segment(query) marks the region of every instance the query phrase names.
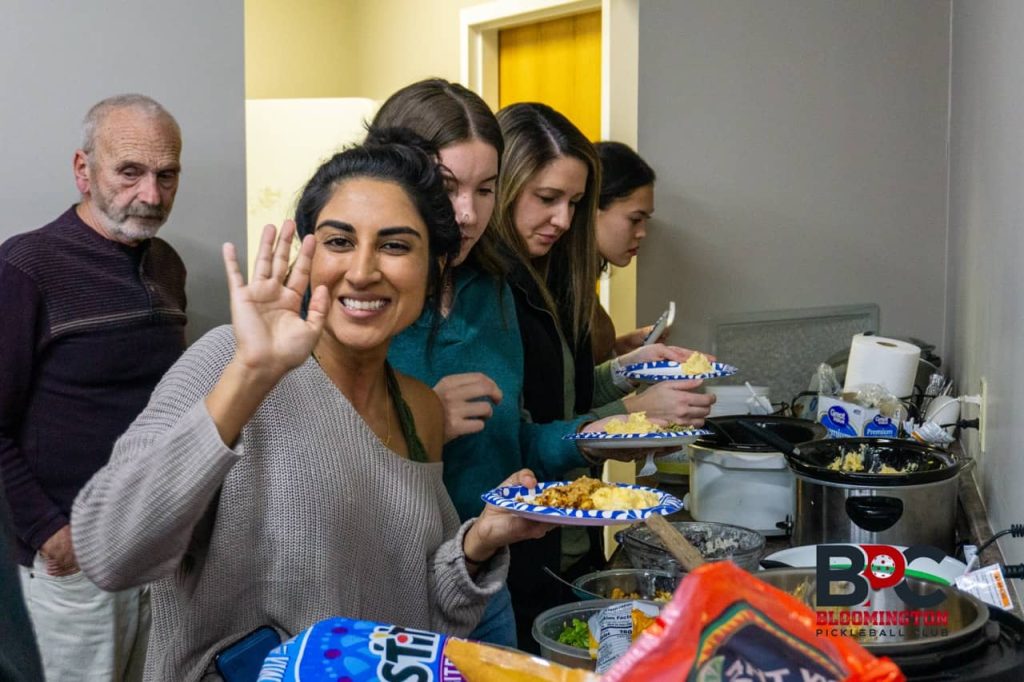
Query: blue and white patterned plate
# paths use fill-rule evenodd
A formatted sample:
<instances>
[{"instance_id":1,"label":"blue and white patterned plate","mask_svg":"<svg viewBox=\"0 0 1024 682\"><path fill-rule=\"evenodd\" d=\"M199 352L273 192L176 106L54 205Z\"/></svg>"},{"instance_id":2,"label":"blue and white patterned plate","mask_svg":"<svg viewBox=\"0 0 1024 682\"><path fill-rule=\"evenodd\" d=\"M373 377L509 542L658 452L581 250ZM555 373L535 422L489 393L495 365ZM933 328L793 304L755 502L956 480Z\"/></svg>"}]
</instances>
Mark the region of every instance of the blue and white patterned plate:
<instances>
[{"instance_id":1,"label":"blue and white patterned plate","mask_svg":"<svg viewBox=\"0 0 1024 682\"><path fill-rule=\"evenodd\" d=\"M678 361L664 360L627 365L624 369L624 375L631 379L650 383L673 380L709 379L733 375L738 371L736 367L721 362L712 362L712 371L698 374L686 374L681 372L681 365Z\"/></svg>"},{"instance_id":2,"label":"blue and white patterned plate","mask_svg":"<svg viewBox=\"0 0 1024 682\"><path fill-rule=\"evenodd\" d=\"M714 433L708 429L694 428L683 431L666 431L636 434L612 434L604 432L585 432L568 434L562 439L575 441L589 449L647 449L667 447L681 447L690 443L702 436Z\"/></svg>"},{"instance_id":3,"label":"blue and white patterned plate","mask_svg":"<svg viewBox=\"0 0 1024 682\"><path fill-rule=\"evenodd\" d=\"M569 481L539 483L534 489L529 489L524 486L507 486L494 489L480 496L485 502L531 519L559 525L602 526L632 523L656 514L666 515L682 510L682 502L674 496L658 489L642 486L618 483L613 485L620 487L636 489L655 493L659 499L659 504L648 508L624 510L583 510L571 508L558 508L532 504L529 501L546 488L572 483ZM522 497L523 501L517 501L516 497Z\"/></svg>"}]
</instances>

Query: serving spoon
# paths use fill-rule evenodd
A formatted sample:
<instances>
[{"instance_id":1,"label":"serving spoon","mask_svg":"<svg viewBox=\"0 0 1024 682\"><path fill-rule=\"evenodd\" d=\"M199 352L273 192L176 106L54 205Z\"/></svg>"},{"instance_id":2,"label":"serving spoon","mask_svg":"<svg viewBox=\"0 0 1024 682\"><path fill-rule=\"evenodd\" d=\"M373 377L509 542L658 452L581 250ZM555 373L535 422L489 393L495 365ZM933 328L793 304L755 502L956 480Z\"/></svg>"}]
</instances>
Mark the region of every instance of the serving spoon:
<instances>
[{"instance_id":1,"label":"serving spoon","mask_svg":"<svg viewBox=\"0 0 1024 682\"><path fill-rule=\"evenodd\" d=\"M598 599L607 599L607 597L592 592L567 581L552 570L547 566L543 566L543 570L551 577L575 591L585 594Z\"/></svg>"}]
</instances>

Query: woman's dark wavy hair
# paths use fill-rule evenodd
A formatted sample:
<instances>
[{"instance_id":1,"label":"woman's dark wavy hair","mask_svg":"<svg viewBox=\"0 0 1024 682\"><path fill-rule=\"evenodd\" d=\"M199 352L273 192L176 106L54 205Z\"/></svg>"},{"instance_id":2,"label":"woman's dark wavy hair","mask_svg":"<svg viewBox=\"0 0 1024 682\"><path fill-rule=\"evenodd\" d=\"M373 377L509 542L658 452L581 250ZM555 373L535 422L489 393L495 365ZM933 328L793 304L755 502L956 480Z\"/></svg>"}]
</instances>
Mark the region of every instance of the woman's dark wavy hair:
<instances>
[{"instance_id":1,"label":"woman's dark wavy hair","mask_svg":"<svg viewBox=\"0 0 1024 682\"><path fill-rule=\"evenodd\" d=\"M595 144L601 163L601 186L598 207L603 210L616 200L626 197L639 188L654 184L656 177L654 170L629 146L620 142L604 141Z\"/></svg>"},{"instance_id":2,"label":"woman's dark wavy hair","mask_svg":"<svg viewBox=\"0 0 1024 682\"><path fill-rule=\"evenodd\" d=\"M652 185L656 179L655 171L644 161L640 155L627 145L620 142L604 141L595 144L601 165L601 186L598 201L598 208L604 210L617 200L625 198L641 187ZM599 270L604 273L609 269L609 263L603 256L599 256Z\"/></svg>"},{"instance_id":3,"label":"woman's dark wavy hair","mask_svg":"<svg viewBox=\"0 0 1024 682\"><path fill-rule=\"evenodd\" d=\"M429 295L438 285L442 268L458 255L461 241L460 233L437 161L437 151L432 145L411 131L399 128L381 128L371 127L365 142L338 153L321 165L304 187L296 209L295 219L298 233L302 238L315 232L317 218L340 184L350 179L365 178L391 182L402 188L427 226L429 255L427 291ZM439 314L440 297L433 296L430 300Z\"/></svg>"},{"instance_id":4,"label":"woman's dark wavy hair","mask_svg":"<svg viewBox=\"0 0 1024 682\"><path fill-rule=\"evenodd\" d=\"M462 85L438 78L429 78L406 86L392 94L376 113L372 125L378 127L397 127L406 128L421 136L440 150L452 145L475 140L479 140L493 147L500 162L504 149L503 135L495 115L481 97ZM488 227L465 259L495 277L504 280L509 268L495 246L493 236Z\"/></svg>"}]
</instances>

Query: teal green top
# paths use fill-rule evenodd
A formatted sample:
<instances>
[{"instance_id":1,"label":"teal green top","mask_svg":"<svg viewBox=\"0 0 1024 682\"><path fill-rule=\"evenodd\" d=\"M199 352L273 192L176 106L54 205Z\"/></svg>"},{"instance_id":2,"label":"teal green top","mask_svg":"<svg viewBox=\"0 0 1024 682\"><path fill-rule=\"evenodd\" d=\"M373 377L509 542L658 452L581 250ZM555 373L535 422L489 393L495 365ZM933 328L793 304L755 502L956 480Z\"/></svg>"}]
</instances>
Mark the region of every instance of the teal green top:
<instances>
[{"instance_id":1,"label":"teal green top","mask_svg":"<svg viewBox=\"0 0 1024 682\"><path fill-rule=\"evenodd\" d=\"M523 467L531 468L540 480L559 480L567 470L586 465L574 442L562 440L562 436L576 431L580 424L591 416L539 424L532 423L521 407L524 352L517 323L513 295L507 284L500 282L469 265L464 265L455 270L453 309L441 322L431 343L429 337L434 318L433 310L425 310L417 321L393 340L389 352L389 361L398 370L433 386L446 375L479 371L491 378L501 389L503 397L481 432L462 436L447 443L443 449L444 482L462 520L479 515L483 505L480 496Z\"/></svg>"}]
</instances>

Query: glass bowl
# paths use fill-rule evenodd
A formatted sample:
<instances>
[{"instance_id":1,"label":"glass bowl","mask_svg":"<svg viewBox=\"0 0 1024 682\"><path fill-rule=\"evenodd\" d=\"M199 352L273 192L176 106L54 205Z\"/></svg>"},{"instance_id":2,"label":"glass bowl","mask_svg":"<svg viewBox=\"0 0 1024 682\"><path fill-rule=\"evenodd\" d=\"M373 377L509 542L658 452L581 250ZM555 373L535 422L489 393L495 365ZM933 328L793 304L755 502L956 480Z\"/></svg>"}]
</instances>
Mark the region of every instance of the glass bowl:
<instances>
[{"instance_id":1,"label":"glass bowl","mask_svg":"<svg viewBox=\"0 0 1024 682\"><path fill-rule=\"evenodd\" d=\"M613 599L611 595L614 588L620 588L627 596L620 599L632 599L631 594L636 593L637 599L657 601L658 592L668 593L669 599L680 581L680 577L667 571L633 568L598 571L584 575L574 581L574 594L584 600L597 599L586 592L594 593L605 599Z\"/></svg>"},{"instance_id":2,"label":"glass bowl","mask_svg":"<svg viewBox=\"0 0 1024 682\"><path fill-rule=\"evenodd\" d=\"M765 546L765 536L754 530L724 523L691 521L687 522L670 522L700 552L706 561L730 560L740 567L751 572L758 570L758 563ZM623 548L631 564L637 568L666 571L678 576L682 571L680 565L665 549L656 534L643 524L636 524L616 534L616 539Z\"/></svg>"}]
</instances>

